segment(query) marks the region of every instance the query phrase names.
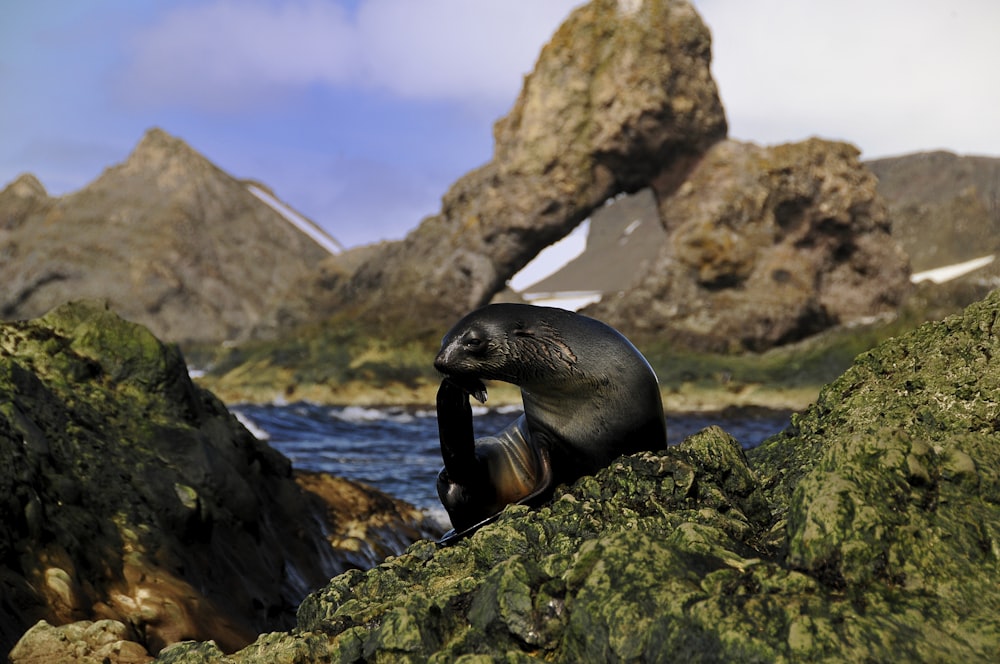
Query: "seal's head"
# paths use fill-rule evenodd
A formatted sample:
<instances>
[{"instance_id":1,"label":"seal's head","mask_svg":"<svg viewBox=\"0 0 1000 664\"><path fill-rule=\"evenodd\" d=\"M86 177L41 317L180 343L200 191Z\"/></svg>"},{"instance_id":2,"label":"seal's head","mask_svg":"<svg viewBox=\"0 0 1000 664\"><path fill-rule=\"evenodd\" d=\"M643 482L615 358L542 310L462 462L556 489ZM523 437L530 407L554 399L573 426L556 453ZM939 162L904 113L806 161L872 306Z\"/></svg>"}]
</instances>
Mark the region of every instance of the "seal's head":
<instances>
[{"instance_id":1,"label":"seal's head","mask_svg":"<svg viewBox=\"0 0 1000 664\"><path fill-rule=\"evenodd\" d=\"M455 383L477 398L480 391L485 399L485 389L479 379L499 380L521 386L571 376L577 359L562 338L556 321L549 319L576 315L566 311L518 304L495 304L478 309L461 319L443 338L441 349L434 363L437 369Z\"/></svg>"}]
</instances>

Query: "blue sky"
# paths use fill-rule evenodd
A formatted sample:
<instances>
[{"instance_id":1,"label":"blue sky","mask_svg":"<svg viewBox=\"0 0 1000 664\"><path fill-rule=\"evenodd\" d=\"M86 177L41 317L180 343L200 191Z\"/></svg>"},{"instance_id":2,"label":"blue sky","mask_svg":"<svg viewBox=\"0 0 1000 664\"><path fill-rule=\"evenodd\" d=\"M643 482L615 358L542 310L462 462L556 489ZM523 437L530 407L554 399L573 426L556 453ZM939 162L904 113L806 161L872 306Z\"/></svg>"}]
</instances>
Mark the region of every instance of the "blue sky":
<instances>
[{"instance_id":1,"label":"blue sky","mask_svg":"<svg viewBox=\"0 0 1000 664\"><path fill-rule=\"evenodd\" d=\"M126 157L146 129L156 125L181 138L231 174L261 181L348 246L400 237L439 208L440 197L457 177L491 159L493 122L509 110L540 49L577 2L566 0L36 0L4 3L0 23L0 188L25 171L36 174L54 196L77 190ZM867 158L931 149L1000 156L1000 38L1000 3L992 0L694 0L714 35L714 69L733 137L767 144L819 136L853 141Z\"/></svg>"}]
</instances>

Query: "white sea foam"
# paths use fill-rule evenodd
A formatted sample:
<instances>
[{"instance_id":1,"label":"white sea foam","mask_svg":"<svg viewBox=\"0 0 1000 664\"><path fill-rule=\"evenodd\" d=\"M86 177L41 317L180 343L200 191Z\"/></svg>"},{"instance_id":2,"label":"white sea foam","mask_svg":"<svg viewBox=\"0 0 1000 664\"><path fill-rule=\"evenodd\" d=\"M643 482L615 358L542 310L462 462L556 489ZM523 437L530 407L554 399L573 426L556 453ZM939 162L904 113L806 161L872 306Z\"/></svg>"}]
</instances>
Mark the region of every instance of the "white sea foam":
<instances>
[{"instance_id":1,"label":"white sea foam","mask_svg":"<svg viewBox=\"0 0 1000 664\"><path fill-rule=\"evenodd\" d=\"M409 423L421 416L419 412L413 412L400 408L379 408L356 406L330 408L329 412L331 417L345 422L356 423L366 422L389 421L402 424ZM422 411L428 416L434 415L427 411Z\"/></svg>"},{"instance_id":2,"label":"white sea foam","mask_svg":"<svg viewBox=\"0 0 1000 664\"><path fill-rule=\"evenodd\" d=\"M253 436L259 440L266 441L270 439L270 434L256 425L256 423L239 410L231 411L236 418Z\"/></svg>"},{"instance_id":3,"label":"white sea foam","mask_svg":"<svg viewBox=\"0 0 1000 664\"><path fill-rule=\"evenodd\" d=\"M446 511L443 507L433 507L429 508L426 508L422 511L427 518L443 530L451 529L452 526L448 515Z\"/></svg>"},{"instance_id":4,"label":"white sea foam","mask_svg":"<svg viewBox=\"0 0 1000 664\"><path fill-rule=\"evenodd\" d=\"M500 406L495 409L495 412L501 414L519 414L523 412L523 407L519 405L510 404L508 405Z\"/></svg>"}]
</instances>

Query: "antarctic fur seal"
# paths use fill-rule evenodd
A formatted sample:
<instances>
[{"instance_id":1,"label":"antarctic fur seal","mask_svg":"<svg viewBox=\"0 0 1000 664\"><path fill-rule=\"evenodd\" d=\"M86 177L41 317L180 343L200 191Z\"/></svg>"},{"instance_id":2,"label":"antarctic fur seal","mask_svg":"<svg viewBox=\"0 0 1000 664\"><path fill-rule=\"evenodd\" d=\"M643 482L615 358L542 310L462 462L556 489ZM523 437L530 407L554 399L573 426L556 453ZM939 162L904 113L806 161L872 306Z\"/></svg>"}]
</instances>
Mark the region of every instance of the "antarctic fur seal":
<instances>
[{"instance_id":1,"label":"antarctic fur seal","mask_svg":"<svg viewBox=\"0 0 1000 664\"><path fill-rule=\"evenodd\" d=\"M621 333L600 321L562 309L519 304L491 304L463 317L445 336L434 366L444 375L437 397L437 414L444 468L439 475L437 489L455 528L442 541L465 535L492 519L509 503L535 504L547 498L555 486L597 471L621 455L666 447L666 428L657 377L644 357ZM486 391L482 379L506 381L521 387L524 414L500 433L475 440L469 396L485 403Z\"/></svg>"}]
</instances>

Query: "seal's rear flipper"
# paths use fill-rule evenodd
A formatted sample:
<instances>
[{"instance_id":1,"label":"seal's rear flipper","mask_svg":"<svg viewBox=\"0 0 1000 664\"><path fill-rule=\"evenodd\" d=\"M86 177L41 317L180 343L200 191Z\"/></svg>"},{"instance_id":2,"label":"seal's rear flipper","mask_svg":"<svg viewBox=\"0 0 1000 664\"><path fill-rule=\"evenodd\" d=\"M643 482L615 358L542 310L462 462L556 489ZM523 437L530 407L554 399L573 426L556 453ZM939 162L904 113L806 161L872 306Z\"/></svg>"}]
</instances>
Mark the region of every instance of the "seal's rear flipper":
<instances>
[{"instance_id":1,"label":"seal's rear flipper","mask_svg":"<svg viewBox=\"0 0 1000 664\"><path fill-rule=\"evenodd\" d=\"M497 520L503 510L494 514L481 521L458 532L454 529L448 531L438 540L438 544L446 546L453 544L471 535L484 526Z\"/></svg>"}]
</instances>

